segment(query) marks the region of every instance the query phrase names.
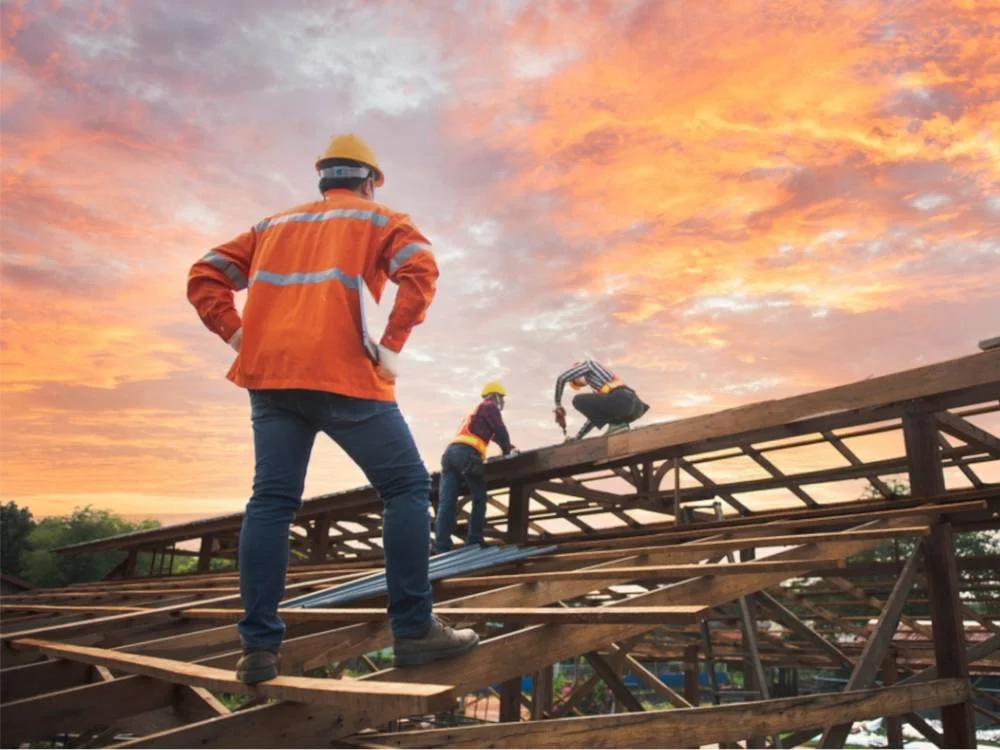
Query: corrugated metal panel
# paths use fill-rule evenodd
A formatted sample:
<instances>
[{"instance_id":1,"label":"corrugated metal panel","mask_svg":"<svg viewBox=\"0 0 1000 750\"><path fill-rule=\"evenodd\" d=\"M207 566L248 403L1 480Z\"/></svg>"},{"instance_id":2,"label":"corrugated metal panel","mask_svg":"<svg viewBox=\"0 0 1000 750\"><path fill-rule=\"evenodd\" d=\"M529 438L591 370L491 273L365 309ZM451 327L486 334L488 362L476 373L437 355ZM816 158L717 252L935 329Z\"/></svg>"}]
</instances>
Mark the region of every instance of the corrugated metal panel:
<instances>
[{"instance_id":1,"label":"corrugated metal panel","mask_svg":"<svg viewBox=\"0 0 1000 750\"><path fill-rule=\"evenodd\" d=\"M431 581L469 573L555 551L556 546L532 547L511 546L471 546L432 556L429 563L429 577ZM283 603L281 607L292 608L329 607L387 594L387 586L384 571L320 591L304 595Z\"/></svg>"}]
</instances>

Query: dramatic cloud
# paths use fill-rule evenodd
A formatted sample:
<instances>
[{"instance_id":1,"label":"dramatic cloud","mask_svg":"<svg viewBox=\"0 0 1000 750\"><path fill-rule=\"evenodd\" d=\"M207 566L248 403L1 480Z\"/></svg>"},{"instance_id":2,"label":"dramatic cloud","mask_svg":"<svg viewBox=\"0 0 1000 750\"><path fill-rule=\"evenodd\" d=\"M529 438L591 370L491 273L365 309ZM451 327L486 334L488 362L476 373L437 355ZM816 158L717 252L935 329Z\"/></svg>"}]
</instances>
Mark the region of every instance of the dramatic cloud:
<instances>
[{"instance_id":1,"label":"dramatic cloud","mask_svg":"<svg viewBox=\"0 0 1000 750\"><path fill-rule=\"evenodd\" d=\"M434 242L442 270L439 297L408 348L399 397L431 468L486 378L503 377L512 393L507 419L521 449L550 443L559 436L550 422L551 382L561 369L587 353L611 364L654 405L650 420L670 419L813 389L969 353L977 341L1000 331L1000 4L954 0L665 3L647 0L466 3L158 0L130 3L22 1L2 5L3 131L2 381L4 494L46 514L89 501L131 512L205 513L239 509L248 493L252 463L246 395L223 380L230 351L203 328L183 295L186 271L195 258L267 215L315 195L314 158L332 132L357 131L375 144L389 179L379 199L410 214ZM315 493L357 485L362 476L334 447L320 442L306 490Z\"/></svg>"}]
</instances>

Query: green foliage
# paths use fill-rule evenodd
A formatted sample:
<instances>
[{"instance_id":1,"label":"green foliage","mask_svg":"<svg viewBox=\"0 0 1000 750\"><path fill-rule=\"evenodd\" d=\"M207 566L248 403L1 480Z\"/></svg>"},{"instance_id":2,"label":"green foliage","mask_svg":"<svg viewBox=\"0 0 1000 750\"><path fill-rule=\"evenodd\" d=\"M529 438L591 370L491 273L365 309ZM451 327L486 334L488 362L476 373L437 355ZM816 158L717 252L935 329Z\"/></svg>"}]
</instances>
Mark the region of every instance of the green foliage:
<instances>
[{"instance_id":1,"label":"green foliage","mask_svg":"<svg viewBox=\"0 0 1000 750\"><path fill-rule=\"evenodd\" d=\"M75 583L100 580L124 560L125 552L110 550L80 555L67 555L56 553L56 549L64 546L147 529L159 528L159 521L145 520L134 524L107 510L96 510L88 506L75 509L70 515L46 518L38 522L28 537L29 550L22 557L22 576L40 586L63 586Z\"/></svg>"},{"instance_id":2,"label":"green foliage","mask_svg":"<svg viewBox=\"0 0 1000 750\"><path fill-rule=\"evenodd\" d=\"M28 548L28 538L35 525L31 511L26 507L20 508L13 501L0 506L0 571L4 574L21 576L23 554Z\"/></svg>"}]
</instances>

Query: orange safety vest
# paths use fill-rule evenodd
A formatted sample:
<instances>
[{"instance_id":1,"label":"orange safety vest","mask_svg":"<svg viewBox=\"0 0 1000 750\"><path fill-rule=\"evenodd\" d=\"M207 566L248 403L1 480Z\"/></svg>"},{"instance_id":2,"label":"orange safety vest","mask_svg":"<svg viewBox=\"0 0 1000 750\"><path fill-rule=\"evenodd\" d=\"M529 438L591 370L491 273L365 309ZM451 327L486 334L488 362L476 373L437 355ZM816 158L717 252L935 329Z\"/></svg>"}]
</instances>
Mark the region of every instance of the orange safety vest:
<instances>
[{"instance_id":1,"label":"orange safety vest","mask_svg":"<svg viewBox=\"0 0 1000 750\"><path fill-rule=\"evenodd\" d=\"M477 449L483 458L486 459L489 441L483 439L470 431L471 420L475 416L475 412L467 417L463 421L457 434L451 443L457 443L469 445Z\"/></svg>"},{"instance_id":2,"label":"orange safety vest","mask_svg":"<svg viewBox=\"0 0 1000 750\"><path fill-rule=\"evenodd\" d=\"M400 286L381 343L395 353L401 350L415 325L421 323L433 298L438 272L428 241L404 215L344 190L331 190L321 200L301 205L265 219L232 241L216 247L190 268L187 295L207 327L228 341L235 331L243 327L241 349L227 376L233 382L247 389L309 389L380 401L394 401L394 385L379 377L362 341L362 284L368 287L377 303L387 280L408 282ZM233 303L233 291L248 289L242 320Z\"/></svg>"}]
</instances>

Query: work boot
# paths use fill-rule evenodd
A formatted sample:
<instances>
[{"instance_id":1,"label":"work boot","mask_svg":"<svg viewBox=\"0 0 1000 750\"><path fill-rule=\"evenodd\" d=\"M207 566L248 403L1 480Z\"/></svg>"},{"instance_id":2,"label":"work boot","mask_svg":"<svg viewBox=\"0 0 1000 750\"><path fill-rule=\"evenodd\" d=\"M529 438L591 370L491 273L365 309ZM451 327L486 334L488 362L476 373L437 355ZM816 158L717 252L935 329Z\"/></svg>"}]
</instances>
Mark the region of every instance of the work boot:
<instances>
[{"instance_id":1,"label":"work boot","mask_svg":"<svg viewBox=\"0 0 1000 750\"><path fill-rule=\"evenodd\" d=\"M394 667L402 667L422 665L439 660L455 657L471 651L480 642L477 633L471 629L455 629L448 626L432 614L431 625L422 636L403 636L394 639Z\"/></svg>"},{"instance_id":2,"label":"work boot","mask_svg":"<svg viewBox=\"0 0 1000 750\"><path fill-rule=\"evenodd\" d=\"M279 675L279 660L278 650L262 649L246 649L237 664L237 679L246 684L252 684L273 679Z\"/></svg>"},{"instance_id":3,"label":"work boot","mask_svg":"<svg viewBox=\"0 0 1000 750\"><path fill-rule=\"evenodd\" d=\"M610 436L631 430L629 424L621 422L617 422L613 423L609 423L606 436Z\"/></svg>"}]
</instances>

